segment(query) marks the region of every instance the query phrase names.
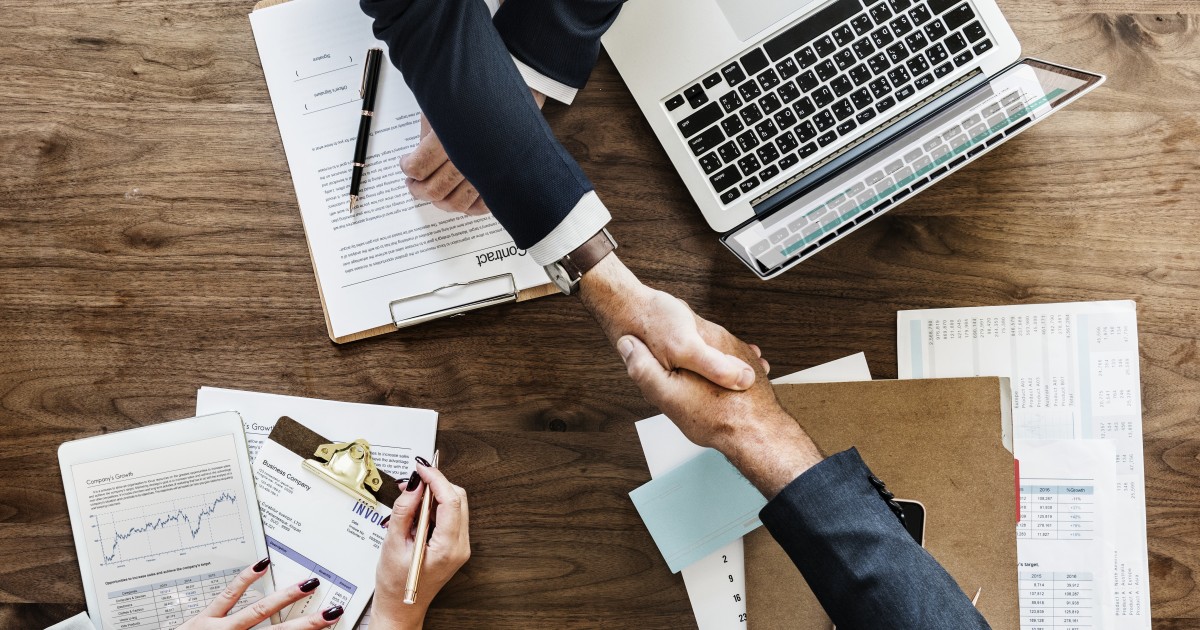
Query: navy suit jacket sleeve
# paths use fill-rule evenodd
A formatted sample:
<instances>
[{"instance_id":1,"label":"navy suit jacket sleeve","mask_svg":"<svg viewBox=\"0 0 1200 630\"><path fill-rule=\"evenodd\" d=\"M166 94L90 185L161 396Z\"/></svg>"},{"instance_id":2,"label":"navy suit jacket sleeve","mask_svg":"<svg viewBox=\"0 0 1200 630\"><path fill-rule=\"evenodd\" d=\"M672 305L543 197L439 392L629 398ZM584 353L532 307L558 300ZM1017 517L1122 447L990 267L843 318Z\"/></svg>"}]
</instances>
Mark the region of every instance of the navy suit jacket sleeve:
<instances>
[{"instance_id":1,"label":"navy suit jacket sleeve","mask_svg":"<svg viewBox=\"0 0 1200 630\"><path fill-rule=\"evenodd\" d=\"M474 185L494 215L521 249L528 249L546 238L594 187L573 158L555 138L496 31L482 0L360 0L361 9L374 20L374 35L387 43L391 60L400 71L456 168Z\"/></svg>"},{"instance_id":2,"label":"navy suit jacket sleeve","mask_svg":"<svg viewBox=\"0 0 1200 630\"><path fill-rule=\"evenodd\" d=\"M940 564L913 540L868 479L872 475L855 448L831 456L798 477L764 507L759 518L797 566L817 598L839 630L982 630L990 626Z\"/></svg>"},{"instance_id":3,"label":"navy suit jacket sleeve","mask_svg":"<svg viewBox=\"0 0 1200 630\"><path fill-rule=\"evenodd\" d=\"M514 57L546 77L573 88L583 88L596 62L600 47L600 38L616 18L624 0L505 0L494 17L494 25Z\"/></svg>"}]
</instances>

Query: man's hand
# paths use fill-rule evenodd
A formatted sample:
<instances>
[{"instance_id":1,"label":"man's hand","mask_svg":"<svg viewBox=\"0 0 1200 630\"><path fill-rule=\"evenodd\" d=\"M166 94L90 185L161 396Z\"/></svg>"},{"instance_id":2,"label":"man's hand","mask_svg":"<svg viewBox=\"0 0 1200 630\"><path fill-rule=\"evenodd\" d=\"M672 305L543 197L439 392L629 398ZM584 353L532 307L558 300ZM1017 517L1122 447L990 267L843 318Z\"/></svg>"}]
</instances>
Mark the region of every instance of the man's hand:
<instances>
[{"instance_id":1,"label":"man's hand","mask_svg":"<svg viewBox=\"0 0 1200 630\"><path fill-rule=\"evenodd\" d=\"M413 197L419 200L432 202L434 206L445 211L461 213L474 216L486 214L490 211L474 187L459 171L450 160L440 141L429 125L423 114L421 120L421 139L413 152L401 158L401 168L407 177L406 182ZM539 108L543 106L546 97L539 92L531 91Z\"/></svg>"}]
</instances>

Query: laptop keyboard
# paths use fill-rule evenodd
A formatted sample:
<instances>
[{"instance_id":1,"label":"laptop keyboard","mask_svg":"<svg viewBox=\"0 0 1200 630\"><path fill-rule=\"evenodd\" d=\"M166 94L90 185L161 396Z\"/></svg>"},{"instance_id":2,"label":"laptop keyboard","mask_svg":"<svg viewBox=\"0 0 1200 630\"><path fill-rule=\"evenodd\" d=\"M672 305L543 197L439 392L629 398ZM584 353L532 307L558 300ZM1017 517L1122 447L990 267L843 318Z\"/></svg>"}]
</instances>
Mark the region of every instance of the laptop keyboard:
<instances>
[{"instance_id":1,"label":"laptop keyboard","mask_svg":"<svg viewBox=\"0 0 1200 630\"><path fill-rule=\"evenodd\" d=\"M870 127L899 112L901 103L915 102L934 89L933 84L995 47L970 3L963 0L837 0L732 61L712 71L664 102L668 111L691 108L676 124L723 205L727 205L864 126Z\"/></svg>"}]
</instances>

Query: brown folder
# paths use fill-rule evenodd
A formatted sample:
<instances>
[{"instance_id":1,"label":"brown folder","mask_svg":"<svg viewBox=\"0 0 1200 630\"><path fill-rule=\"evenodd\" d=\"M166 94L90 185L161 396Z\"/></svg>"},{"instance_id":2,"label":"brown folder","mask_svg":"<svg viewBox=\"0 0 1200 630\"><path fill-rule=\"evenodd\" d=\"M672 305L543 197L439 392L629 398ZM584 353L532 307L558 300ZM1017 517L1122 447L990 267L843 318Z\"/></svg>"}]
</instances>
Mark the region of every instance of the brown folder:
<instances>
[{"instance_id":1,"label":"brown folder","mask_svg":"<svg viewBox=\"0 0 1200 630\"><path fill-rule=\"evenodd\" d=\"M925 546L970 598L982 587L978 607L994 630L1019 630L1019 614L1016 545L1016 487L1013 455L1002 442L1002 435L1011 435L1011 407L1007 378L970 378L783 385L774 388L781 402L827 455L855 446L869 467L899 499L919 500L926 507ZM828 630L832 625L792 561L763 527L745 537L747 625L755 629Z\"/></svg>"}]
</instances>

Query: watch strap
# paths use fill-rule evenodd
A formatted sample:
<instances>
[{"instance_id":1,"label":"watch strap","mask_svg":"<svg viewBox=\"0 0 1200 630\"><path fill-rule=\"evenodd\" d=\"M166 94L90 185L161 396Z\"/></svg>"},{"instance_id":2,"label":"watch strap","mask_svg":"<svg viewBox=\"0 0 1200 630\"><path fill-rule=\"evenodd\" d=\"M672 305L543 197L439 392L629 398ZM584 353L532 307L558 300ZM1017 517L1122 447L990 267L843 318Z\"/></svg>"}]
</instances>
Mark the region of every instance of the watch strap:
<instances>
[{"instance_id":1,"label":"watch strap","mask_svg":"<svg viewBox=\"0 0 1200 630\"><path fill-rule=\"evenodd\" d=\"M573 282L578 281L583 275L597 264L606 256L617 248L615 241L611 238L606 229L602 230L560 260L559 264L566 273L567 277Z\"/></svg>"}]
</instances>

